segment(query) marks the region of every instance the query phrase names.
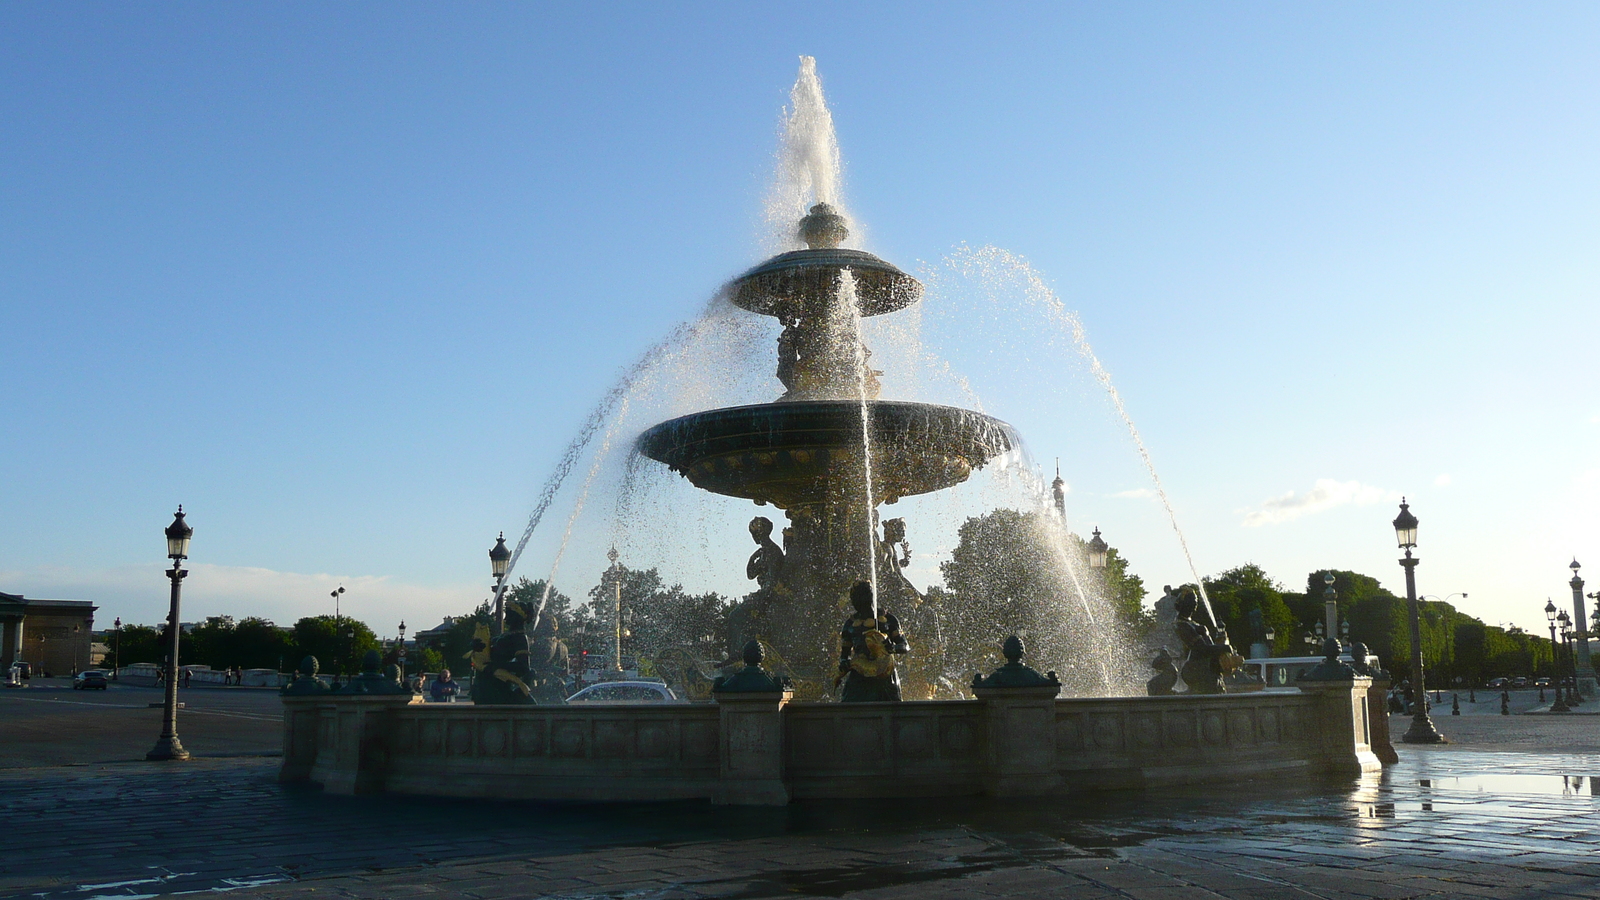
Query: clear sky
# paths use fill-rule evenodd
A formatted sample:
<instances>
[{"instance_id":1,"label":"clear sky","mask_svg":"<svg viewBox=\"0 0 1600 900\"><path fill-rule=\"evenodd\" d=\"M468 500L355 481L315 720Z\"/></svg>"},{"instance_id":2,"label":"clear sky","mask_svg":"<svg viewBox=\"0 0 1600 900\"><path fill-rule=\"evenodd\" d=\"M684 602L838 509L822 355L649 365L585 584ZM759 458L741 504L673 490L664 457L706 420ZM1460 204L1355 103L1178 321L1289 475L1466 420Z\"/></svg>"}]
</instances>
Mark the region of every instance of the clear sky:
<instances>
[{"instance_id":1,"label":"clear sky","mask_svg":"<svg viewBox=\"0 0 1600 900\"><path fill-rule=\"evenodd\" d=\"M1574 555L1600 588L1600 53L1600 8L1592 4L523 4L111 4L15 2L0 8L0 590L101 603L101 620L155 622L166 609L162 530L181 501L196 529L183 617L265 615L282 623L326 610L333 585L347 584L344 610L391 634L390 619L430 624L485 597L495 532L516 536L568 440L622 370L678 323L695 318L719 283L758 259L780 115L802 54L816 56L845 156L845 194L870 249L939 285L955 278L949 256L990 244L1026 258L1083 325L1145 438L1202 575L1254 561L1294 590L1318 567L1357 569L1403 590L1390 523L1403 493L1421 520L1419 587L1487 620L1540 628L1545 597L1565 598ZM1126 435L1075 355L1046 339L1038 312L972 302L971 283L932 290L924 318L931 349L969 377L986 410L1015 424L1043 466L1060 456L1075 527L1100 526L1152 586L1190 577ZM580 594L603 563L604 521L571 548L559 585ZM544 575L575 496L554 505L519 574ZM924 583L951 540L911 523ZM734 504L724 557L748 553ZM690 588L744 591L738 569ZM602 521L615 503L592 502L584 516Z\"/></svg>"}]
</instances>

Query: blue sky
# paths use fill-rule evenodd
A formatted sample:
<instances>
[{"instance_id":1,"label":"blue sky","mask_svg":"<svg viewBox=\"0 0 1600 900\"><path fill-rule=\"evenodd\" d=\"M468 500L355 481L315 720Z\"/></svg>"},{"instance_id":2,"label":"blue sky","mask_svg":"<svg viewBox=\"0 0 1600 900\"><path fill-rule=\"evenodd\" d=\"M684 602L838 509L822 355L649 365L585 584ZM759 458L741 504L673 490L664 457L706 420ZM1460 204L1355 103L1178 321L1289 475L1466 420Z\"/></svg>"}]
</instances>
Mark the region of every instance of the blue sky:
<instances>
[{"instance_id":1,"label":"blue sky","mask_svg":"<svg viewBox=\"0 0 1600 900\"><path fill-rule=\"evenodd\" d=\"M1333 4L808 4L138 5L11 3L0 8L0 329L8 348L0 386L0 590L98 601L104 620L156 621L166 606L159 531L181 501L197 530L184 616L263 614L282 622L323 611L332 585L347 583L346 610L389 632L388 618L430 622L482 599L494 533L517 534L563 447L621 370L761 254L762 201L771 177L779 118L802 53L817 57L845 157L845 193L870 249L907 268L936 274L957 248L995 245L1026 258L1081 321L1145 437L1202 574L1253 561L1295 589L1315 567L1355 568L1401 587L1389 523L1402 493L1422 520L1420 586L1488 620L1541 627L1545 597L1565 598L1571 557L1600 566L1600 378L1593 358L1600 284L1600 11L1591 5ZM1189 577L1126 436L1074 355L1039 337L1038 316L965 305L969 284L924 313L939 353L970 378L986 409L1018 426L1042 465L1060 455L1074 523L1098 524L1154 586ZM603 561L605 503L591 503L557 583L581 593ZM918 537L926 581L948 536ZM534 541L550 541L576 499L566 497ZM554 550L531 548L526 575L544 575ZM738 571L689 586L743 591Z\"/></svg>"}]
</instances>

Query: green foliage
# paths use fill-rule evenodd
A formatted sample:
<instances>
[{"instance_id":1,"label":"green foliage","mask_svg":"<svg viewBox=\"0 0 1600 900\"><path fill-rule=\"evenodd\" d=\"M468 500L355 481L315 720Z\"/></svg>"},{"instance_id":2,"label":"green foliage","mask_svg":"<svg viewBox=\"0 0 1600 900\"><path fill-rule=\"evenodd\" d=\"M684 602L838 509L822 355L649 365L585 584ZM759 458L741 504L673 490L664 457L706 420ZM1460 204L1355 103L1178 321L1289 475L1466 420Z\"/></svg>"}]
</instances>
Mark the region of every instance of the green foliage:
<instances>
[{"instance_id":1,"label":"green foliage","mask_svg":"<svg viewBox=\"0 0 1600 900\"><path fill-rule=\"evenodd\" d=\"M235 667L279 669L280 661L285 668L292 668L297 662L293 655L289 632L276 626L270 621L255 616L237 622L230 616L209 617L184 636L180 649L181 661L186 664L203 664L217 670Z\"/></svg>"},{"instance_id":2,"label":"green foliage","mask_svg":"<svg viewBox=\"0 0 1600 900\"><path fill-rule=\"evenodd\" d=\"M123 666L139 663L150 663L160 665L164 660L166 655L165 646L162 642L163 629L142 625L126 625L121 629L120 638L113 638L118 644L119 658L116 662Z\"/></svg>"},{"instance_id":3,"label":"green foliage","mask_svg":"<svg viewBox=\"0 0 1600 900\"><path fill-rule=\"evenodd\" d=\"M593 654L610 655L615 653L618 586L621 590L623 655L646 660L669 648L683 648L702 658L721 658L725 653L728 600L717 593L689 594L680 584L664 585L657 569L634 570L618 564L602 573L601 582L589 590L588 616L574 621L574 631L567 633L570 652L579 656L584 649Z\"/></svg>"},{"instance_id":4,"label":"green foliage","mask_svg":"<svg viewBox=\"0 0 1600 900\"><path fill-rule=\"evenodd\" d=\"M1247 652L1251 644L1264 640L1267 629L1274 631L1273 654L1285 654L1297 638L1295 615L1285 600L1281 585L1272 580L1259 566L1251 563L1222 572L1204 581L1206 592L1218 622L1225 627L1237 652Z\"/></svg>"},{"instance_id":5,"label":"green foliage","mask_svg":"<svg viewBox=\"0 0 1600 900\"><path fill-rule=\"evenodd\" d=\"M478 625L492 625L493 617L489 602L485 601L479 604L471 613L454 618L441 643L440 652L443 658L443 667L451 669L453 673L458 672L465 673L469 668L467 656L471 650L471 641Z\"/></svg>"},{"instance_id":6,"label":"green foliage","mask_svg":"<svg viewBox=\"0 0 1600 900\"><path fill-rule=\"evenodd\" d=\"M368 649L383 649L372 630L366 624L348 617L339 617L337 622L333 616L322 615L299 619L292 628L291 653L292 664L296 667L307 654L317 658L323 672L353 673L360 671L360 660Z\"/></svg>"},{"instance_id":7,"label":"green foliage","mask_svg":"<svg viewBox=\"0 0 1600 900\"><path fill-rule=\"evenodd\" d=\"M997 644L1008 634L1018 633L1042 654L1032 662L1038 668L1062 666L1065 662L1058 655L1067 644L1061 604L1080 602L1067 565L1075 569L1094 603L1107 608L1128 628L1142 631L1148 621L1141 605L1145 594L1142 579L1128 573L1128 562L1113 549L1103 570L1088 567L1085 541L1069 533L1063 543L1060 523L1047 513L999 509L968 520L961 526L951 560L940 564L945 589L928 591L926 597L940 629L945 675L951 677L993 666Z\"/></svg>"}]
</instances>

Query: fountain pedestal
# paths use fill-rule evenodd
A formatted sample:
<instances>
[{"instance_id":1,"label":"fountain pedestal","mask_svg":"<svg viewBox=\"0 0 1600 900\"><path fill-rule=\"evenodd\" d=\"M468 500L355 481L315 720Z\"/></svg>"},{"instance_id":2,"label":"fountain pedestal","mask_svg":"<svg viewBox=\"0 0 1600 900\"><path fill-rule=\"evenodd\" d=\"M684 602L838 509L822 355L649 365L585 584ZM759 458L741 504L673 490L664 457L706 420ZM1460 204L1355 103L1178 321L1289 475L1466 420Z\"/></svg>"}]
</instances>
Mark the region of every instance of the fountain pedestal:
<instances>
[{"instance_id":1,"label":"fountain pedestal","mask_svg":"<svg viewBox=\"0 0 1600 900\"><path fill-rule=\"evenodd\" d=\"M785 805L792 799L784 775L785 735L783 709L793 697L792 691L720 693L716 694L721 730L720 778L712 794L712 802L721 805Z\"/></svg>"}]
</instances>

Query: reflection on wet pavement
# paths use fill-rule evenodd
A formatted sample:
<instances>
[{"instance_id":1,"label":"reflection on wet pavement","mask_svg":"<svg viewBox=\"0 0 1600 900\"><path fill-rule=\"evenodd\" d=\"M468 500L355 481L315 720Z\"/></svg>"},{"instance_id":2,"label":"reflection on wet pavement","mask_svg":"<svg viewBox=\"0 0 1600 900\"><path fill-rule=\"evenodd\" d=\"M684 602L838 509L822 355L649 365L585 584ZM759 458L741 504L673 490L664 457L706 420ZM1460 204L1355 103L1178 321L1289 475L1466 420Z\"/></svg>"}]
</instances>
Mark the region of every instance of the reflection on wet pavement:
<instances>
[{"instance_id":1,"label":"reflection on wet pavement","mask_svg":"<svg viewBox=\"0 0 1600 900\"><path fill-rule=\"evenodd\" d=\"M183 769L130 766L0 772L0 821L7 822L11 853L0 858L0 895L79 900L210 892L277 898L298 887L338 885L351 896L391 896L393 886L469 878L475 896L614 897L840 897L897 886L924 893L1013 895L1029 878L1089 897L1130 895L1117 879L1197 885L1222 896L1449 896L1469 872L1479 885L1538 876L1544 884L1600 877L1599 756L1435 750L1405 754L1399 766L1355 780L1282 779L1227 785L1025 799L804 802L778 809L729 809L694 803L586 806L381 797L336 797L275 784L276 761L208 761ZM106 843L72 847L60 837L90 827ZM1404 883L1408 892L1373 891L1378 883Z\"/></svg>"}]
</instances>

